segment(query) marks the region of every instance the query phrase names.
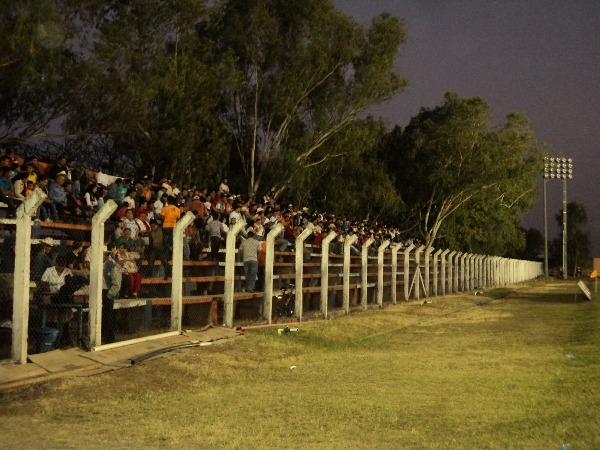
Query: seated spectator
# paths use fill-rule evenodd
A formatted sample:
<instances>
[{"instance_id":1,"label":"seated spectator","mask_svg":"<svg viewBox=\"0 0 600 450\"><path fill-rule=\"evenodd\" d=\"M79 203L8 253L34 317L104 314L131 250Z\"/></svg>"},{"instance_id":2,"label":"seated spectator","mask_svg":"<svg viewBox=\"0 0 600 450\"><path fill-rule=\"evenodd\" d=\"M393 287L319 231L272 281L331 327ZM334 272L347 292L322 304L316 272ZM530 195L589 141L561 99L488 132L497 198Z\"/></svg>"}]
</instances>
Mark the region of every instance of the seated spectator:
<instances>
[{"instance_id":1,"label":"seated spectator","mask_svg":"<svg viewBox=\"0 0 600 450\"><path fill-rule=\"evenodd\" d=\"M138 229L137 235L139 239L142 243L145 248L149 245L149 236L151 228L150 224L147 218L147 212L141 211L138 217L134 219Z\"/></svg>"},{"instance_id":2,"label":"seated spectator","mask_svg":"<svg viewBox=\"0 0 600 450\"><path fill-rule=\"evenodd\" d=\"M40 219L49 222L53 220L56 221L58 220L58 211L52 199L49 195L48 183L49 181L45 175L38 175L38 188L42 190L46 196L38 210L38 215Z\"/></svg>"},{"instance_id":3,"label":"seated spectator","mask_svg":"<svg viewBox=\"0 0 600 450\"><path fill-rule=\"evenodd\" d=\"M1 174L0 181L0 201L6 203L8 207L8 212L7 216L10 218L16 217L16 207L22 202L16 198L13 183L11 180L11 176L12 170L10 167L4 167Z\"/></svg>"},{"instance_id":4,"label":"seated spectator","mask_svg":"<svg viewBox=\"0 0 600 450\"><path fill-rule=\"evenodd\" d=\"M131 252L137 252L141 254L143 250L143 244L137 239L132 238L131 233L131 228L124 228L121 236L115 239L115 246L117 247L124 243L127 250Z\"/></svg>"},{"instance_id":5,"label":"seated spectator","mask_svg":"<svg viewBox=\"0 0 600 450\"><path fill-rule=\"evenodd\" d=\"M129 190L128 188L127 195L122 199L123 203L127 202L128 206L128 209L133 210L136 208L136 204L137 192L134 188L130 188Z\"/></svg>"},{"instance_id":6,"label":"seated spectator","mask_svg":"<svg viewBox=\"0 0 600 450\"><path fill-rule=\"evenodd\" d=\"M117 178L113 183L109 184L108 189L108 198L113 200L120 207L122 203L124 198L123 192L122 194L121 188L123 184L123 180L121 178Z\"/></svg>"},{"instance_id":7,"label":"seated spectator","mask_svg":"<svg viewBox=\"0 0 600 450\"><path fill-rule=\"evenodd\" d=\"M50 183L48 188L49 192L49 196L52 200L54 205L55 206L59 216L64 215L68 205L67 200L67 194L65 189L64 184L66 180L66 171L59 171L56 175L54 180Z\"/></svg>"},{"instance_id":8,"label":"seated spectator","mask_svg":"<svg viewBox=\"0 0 600 450\"><path fill-rule=\"evenodd\" d=\"M67 175L69 173L69 169L67 166L67 159L64 155L60 155L51 167L48 174L51 179L55 179L60 172L64 172L65 178L68 178Z\"/></svg>"},{"instance_id":9,"label":"seated spectator","mask_svg":"<svg viewBox=\"0 0 600 450\"><path fill-rule=\"evenodd\" d=\"M141 274L139 273L138 266L132 253L128 251L126 244L122 242L117 245L118 252L116 256L118 261L122 264L124 279L127 281L124 287L125 291L124 298L134 297L138 297L141 286Z\"/></svg>"},{"instance_id":10,"label":"seated spectator","mask_svg":"<svg viewBox=\"0 0 600 450\"><path fill-rule=\"evenodd\" d=\"M148 219L149 212L147 199L146 201L144 197L140 201L139 205L134 211L134 217L136 218L140 216L140 214L144 213Z\"/></svg>"},{"instance_id":11,"label":"seated spectator","mask_svg":"<svg viewBox=\"0 0 600 450\"><path fill-rule=\"evenodd\" d=\"M86 216L85 212L86 208L85 209L83 203L73 192L73 183L69 180L67 180L64 185L65 190L67 199L67 205L65 211L68 215L82 217Z\"/></svg>"},{"instance_id":12,"label":"seated spectator","mask_svg":"<svg viewBox=\"0 0 600 450\"><path fill-rule=\"evenodd\" d=\"M25 194L26 188L27 172L21 172L14 177L12 181L13 183L14 195L17 200L24 201L26 197Z\"/></svg>"},{"instance_id":13,"label":"seated spectator","mask_svg":"<svg viewBox=\"0 0 600 450\"><path fill-rule=\"evenodd\" d=\"M118 208L113 215L114 220L122 220L126 215L127 211L129 211L129 205L127 202L123 202Z\"/></svg>"},{"instance_id":14,"label":"seated spectator","mask_svg":"<svg viewBox=\"0 0 600 450\"><path fill-rule=\"evenodd\" d=\"M99 185L92 182L86 189L84 196L85 203L89 211L93 212L97 211L98 207Z\"/></svg>"}]
</instances>

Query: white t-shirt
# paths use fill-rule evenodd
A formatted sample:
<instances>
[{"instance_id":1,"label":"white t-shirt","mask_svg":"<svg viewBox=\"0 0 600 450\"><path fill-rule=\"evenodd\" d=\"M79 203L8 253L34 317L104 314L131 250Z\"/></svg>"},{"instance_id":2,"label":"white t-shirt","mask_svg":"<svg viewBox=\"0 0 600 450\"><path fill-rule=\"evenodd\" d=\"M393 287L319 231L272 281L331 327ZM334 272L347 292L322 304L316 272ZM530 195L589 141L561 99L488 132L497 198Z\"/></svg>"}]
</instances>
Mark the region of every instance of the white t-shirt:
<instances>
[{"instance_id":1,"label":"white t-shirt","mask_svg":"<svg viewBox=\"0 0 600 450\"><path fill-rule=\"evenodd\" d=\"M52 294L56 294L65 283L65 277L72 274L71 270L65 267L60 275L56 271L55 265L46 269L41 278L41 281L49 283L49 292Z\"/></svg>"}]
</instances>

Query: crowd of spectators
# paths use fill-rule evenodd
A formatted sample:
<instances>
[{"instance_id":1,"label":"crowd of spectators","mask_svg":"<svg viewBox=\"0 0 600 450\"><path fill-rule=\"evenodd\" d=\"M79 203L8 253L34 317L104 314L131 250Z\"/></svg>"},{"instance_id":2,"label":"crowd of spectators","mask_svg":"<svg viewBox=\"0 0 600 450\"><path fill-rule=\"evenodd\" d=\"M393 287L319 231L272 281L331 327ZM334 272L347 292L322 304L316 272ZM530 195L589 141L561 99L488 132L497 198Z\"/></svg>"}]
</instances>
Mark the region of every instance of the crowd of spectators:
<instances>
[{"instance_id":1,"label":"crowd of spectators","mask_svg":"<svg viewBox=\"0 0 600 450\"><path fill-rule=\"evenodd\" d=\"M331 251L341 253L346 236L356 234L358 238L350 251L358 256L361 252L361 245L370 238L374 239L372 246L373 252L385 239L400 244L403 240L398 229L366 220L351 220L346 217L324 212L310 211L309 208L278 202L272 190L259 197L245 197L231 192L226 178L221 181L216 189L185 184L181 186L174 180L163 179L155 180L149 175L135 179L110 175L105 167L94 173L62 155L45 168L34 155L20 163L13 150L8 150L0 159L2 178L0 182L0 200L7 204L8 217L14 217L16 207L38 187L47 194L34 219L47 222L88 220L111 198L118 206L112 218L115 228L112 242L116 249L122 248L122 258L147 259L152 268L157 259L162 261L163 273L155 272L152 276L170 277L168 261L172 248L173 228L181 216L190 210L196 218L185 231L184 256L185 260L216 259L230 226L241 220L247 224L238 236L238 245L251 234L260 243L273 227L280 222L284 230L276 242L278 251L293 251L296 237L311 223L314 231L306 242L318 245L332 229L338 235L331 245ZM130 294L136 296L139 283L134 275L130 284Z\"/></svg>"}]
</instances>

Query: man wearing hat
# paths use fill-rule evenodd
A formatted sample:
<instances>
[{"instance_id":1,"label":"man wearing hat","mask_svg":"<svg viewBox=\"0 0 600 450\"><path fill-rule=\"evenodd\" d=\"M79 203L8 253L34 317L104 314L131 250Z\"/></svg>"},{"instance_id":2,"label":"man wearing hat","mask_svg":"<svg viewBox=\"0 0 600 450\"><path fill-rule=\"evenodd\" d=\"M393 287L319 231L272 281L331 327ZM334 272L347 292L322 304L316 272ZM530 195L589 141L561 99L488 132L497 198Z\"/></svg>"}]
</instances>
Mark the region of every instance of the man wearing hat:
<instances>
[{"instance_id":1,"label":"man wearing hat","mask_svg":"<svg viewBox=\"0 0 600 450\"><path fill-rule=\"evenodd\" d=\"M52 249L58 244L53 238L47 237L38 241L39 246L39 250L33 259L31 265L31 280L37 281L41 280L41 277L47 268L54 266L54 261L51 256Z\"/></svg>"}]
</instances>

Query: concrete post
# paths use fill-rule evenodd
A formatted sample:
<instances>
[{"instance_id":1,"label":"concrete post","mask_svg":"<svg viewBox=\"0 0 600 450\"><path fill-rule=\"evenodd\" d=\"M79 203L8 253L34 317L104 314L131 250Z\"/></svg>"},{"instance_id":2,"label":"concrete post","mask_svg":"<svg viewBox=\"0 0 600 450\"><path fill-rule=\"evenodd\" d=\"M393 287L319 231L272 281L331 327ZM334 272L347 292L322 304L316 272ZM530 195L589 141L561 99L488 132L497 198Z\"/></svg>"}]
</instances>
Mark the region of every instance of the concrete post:
<instances>
[{"instance_id":1,"label":"concrete post","mask_svg":"<svg viewBox=\"0 0 600 450\"><path fill-rule=\"evenodd\" d=\"M246 222L244 220L240 220L230 228L227 234L226 241L225 275L224 278L224 325L229 328L233 327L233 309L235 282L235 270L236 260L235 262L236 249L235 245L237 236L242 229L246 226ZM265 299L265 304L271 305L272 299ZM269 309L269 318L270 316L270 307ZM266 306L263 310L267 310Z\"/></svg>"},{"instance_id":2,"label":"concrete post","mask_svg":"<svg viewBox=\"0 0 600 450\"><path fill-rule=\"evenodd\" d=\"M384 252L386 248L390 245L390 241L388 239L382 243L378 249L378 274L377 297L377 303L381 309L383 306L383 300L384 278Z\"/></svg>"},{"instance_id":3,"label":"concrete post","mask_svg":"<svg viewBox=\"0 0 600 450\"><path fill-rule=\"evenodd\" d=\"M183 309L182 299L183 295L183 242L186 228L192 223L196 216L191 212L187 212L175 225L173 232L172 276L171 303L171 331L176 331L181 332Z\"/></svg>"},{"instance_id":4,"label":"concrete post","mask_svg":"<svg viewBox=\"0 0 600 450\"><path fill-rule=\"evenodd\" d=\"M362 261L361 268L361 305L363 309L367 309L368 273L368 250L374 241L374 238L370 238L362 245L362 249L361 260Z\"/></svg>"},{"instance_id":5,"label":"concrete post","mask_svg":"<svg viewBox=\"0 0 600 450\"><path fill-rule=\"evenodd\" d=\"M321 264L321 290L320 294L321 304L321 311L325 320L327 317L328 299L329 291L328 287L329 275L329 246L331 242L338 234L334 231L330 231L328 235L323 240L321 244L322 253Z\"/></svg>"},{"instance_id":6,"label":"concrete post","mask_svg":"<svg viewBox=\"0 0 600 450\"><path fill-rule=\"evenodd\" d=\"M278 222L271 230L268 234L266 240L265 268L264 281L263 313L264 312L268 314L265 318L269 324L272 323L272 309L273 287L274 258L275 254L274 247L274 242L277 236L280 235L284 228L282 224Z\"/></svg>"},{"instance_id":7,"label":"concrete post","mask_svg":"<svg viewBox=\"0 0 600 450\"><path fill-rule=\"evenodd\" d=\"M27 350L30 291L30 263L32 218L43 201L47 197L41 189L36 188L32 194L17 208L16 215L15 265L13 295L13 311L12 346L11 350L12 358L19 364L27 364Z\"/></svg>"},{"instance_id":8,"label":"concrete post","mask_svg":"<svg viewBox=\"0 0 600 450\"><path fill-rule=\"evenodd\" d=\"M112 200L108 199L100 210L98 210L92 219L91 243L90 252L90 277L89 300L89 317L90 339L90 348L93 350L101 345L102 303L103 274L104 248L104 234L105 223L117 208L117 204Z\"/></svg>"},{"instance_id":9,"label":"concrete post","mask_svg":"<svg viewBox=\"0 0 600 450\"><path fill-rule=\"evenodd\" d=\"M454 278L456 271L455 259L457 251L452 251L448 256L448 273L447 277L448 293L451 294L456 292L455 287Z\"/></svg>"},{"instance_id":10,"label":"concrete post","mask_svg":"<svg viewBox=\"0 0 600 450\"><path fill-rule=\"evenodd\" d=\"M392 302L393 304L397 304L397 279L398 271L397 273L398 261L398 251L402 248L402 244L397 244L391 248L392 254L392 284L391 288Z\"/></svg>"},{"instance_id":11,"label":"concrete post","mask_svg":"<svg viewBox=\"0 0 600 450\"><path fill-rule=\"evenodd\" d=\"M449 249L445 249L441 254L441 265L440 269L441 273L440 272L441 280L441 294L443 297L446 293L447 278L446 266L447 268L447 262L446 257L449 252Z\"/></svg>"},{"instance_id":12,"label":"concrete post","mask_svg":"<svg viewBox=\"0 0 600 450\"><path fill-rule=\"evenodd\" d=\"M312 234L314 226L312 223L309 223L307 228L302 231L295 241L295 298L296 302L295 307L295 314L299 322L302 320L303 306L303 275L304 253L304 243L308 236Z\"/></svg>"},{"instance_id":13,"label":"concrete post","mask_svg":"<svg viewBox=\"0 0 600 450\"><path fill-rule=\"evenodd\" d=\"M343 275L343 309L346 314L349 314L350 308L350 282L351 260L351 251L350 249L353 243L357 240L358 236L354 234L347 236L344 242L344 252Z\"/></svg>"},{"instance_id":14,"label":"concrete post","mask_svg":"<svg viewBox=\"0 0 600 450\"><path fill-rule=\"evenodd\" d=\"M411 245L404 249L404 287L405 301L408 301L410 297L410 252L415 248L415 244L411 244Z\"/></svg>"}]
</instances>

